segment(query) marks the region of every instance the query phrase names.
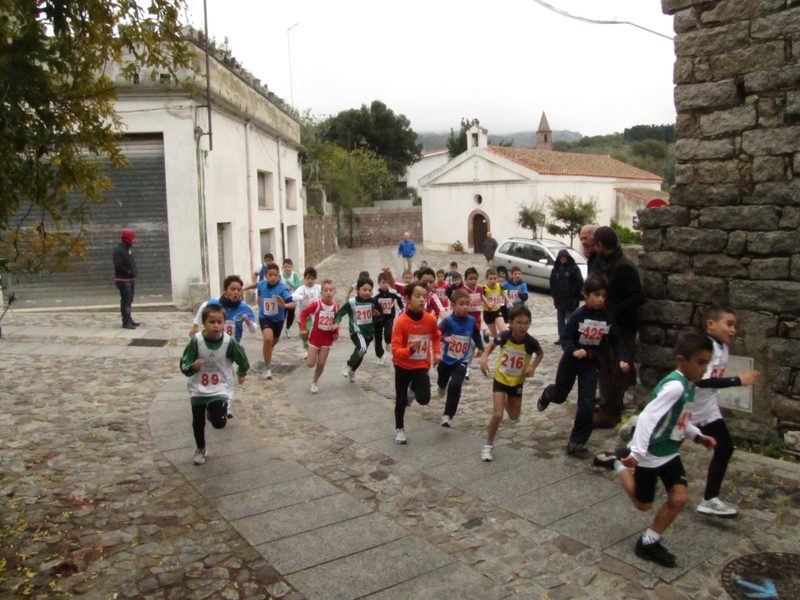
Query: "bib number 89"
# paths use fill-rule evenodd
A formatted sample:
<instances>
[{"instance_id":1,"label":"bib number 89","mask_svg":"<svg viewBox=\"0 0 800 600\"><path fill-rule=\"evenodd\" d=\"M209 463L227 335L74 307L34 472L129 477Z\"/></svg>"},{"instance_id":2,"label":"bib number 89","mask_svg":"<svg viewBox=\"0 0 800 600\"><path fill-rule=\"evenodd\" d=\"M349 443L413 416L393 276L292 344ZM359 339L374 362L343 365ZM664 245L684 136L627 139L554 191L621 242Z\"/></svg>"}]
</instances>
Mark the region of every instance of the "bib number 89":
<instances>
[{"instance_id":1,"label":"bib number 89","mask_svg":"<svg viewBox=\"0 0 800 600\"><path fill-rule=\"evenodd\" d=\"M208 386L209 384L214 385L219 385L219 375L215 373L210 375L210 377L208 373L203 373L201 376L201 384L204 386Z\"/></svg>"}]
</instances>

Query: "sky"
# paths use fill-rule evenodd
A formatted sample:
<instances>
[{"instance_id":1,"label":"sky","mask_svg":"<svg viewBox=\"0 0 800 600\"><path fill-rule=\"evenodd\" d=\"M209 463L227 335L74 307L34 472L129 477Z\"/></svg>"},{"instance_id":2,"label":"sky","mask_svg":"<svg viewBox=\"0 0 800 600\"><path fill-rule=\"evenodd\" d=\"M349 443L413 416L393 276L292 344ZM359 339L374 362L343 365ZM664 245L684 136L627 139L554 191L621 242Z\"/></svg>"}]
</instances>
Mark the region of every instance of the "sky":
<instances>
[{"instance_id":1,"label":"sky","mask_svg":"<svg viewBox=\"0 0 800 600\"><path fill-rule=\"evenodd\" d=\"M220 42L228 37L233 56L273 91L300 110L324 117L380 99L396 113L405 115L416 132L457 131L461 118L476 119L494 135L536 129L544 110L552 129L577 131L586 136L613 133L638 124L662 124L675 122L672 76L674 58L673 41L628 25L597 25L579 22L554 13L532 0L457 1L453 0L339 0L299 0L272 2L265 0L207 0L209 34ZM672 18L661 13L660 0L546 0L549 4L576 15L595 19L629 21L672 37ZM203 0L188 0L187 21L199 28L203 28Z\"/></svg>"}]
</instances>

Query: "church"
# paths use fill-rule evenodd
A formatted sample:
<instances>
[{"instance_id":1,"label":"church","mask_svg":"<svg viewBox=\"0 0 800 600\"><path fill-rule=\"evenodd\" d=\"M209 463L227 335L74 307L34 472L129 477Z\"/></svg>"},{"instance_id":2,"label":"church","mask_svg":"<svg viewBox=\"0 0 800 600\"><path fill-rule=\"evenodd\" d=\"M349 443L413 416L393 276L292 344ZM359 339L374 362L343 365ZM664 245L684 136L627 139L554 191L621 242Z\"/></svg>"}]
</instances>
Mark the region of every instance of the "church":
<instances>
[{"instance_id":1,"label":"church","mask_svg":"<svg viewBox=\"0 0 800 600\"><path fill-rule=\"evenodd\" d=\"M531 232L518 226L516 222L520 207L547 206L548 200L571 194L583 200L596 199L599 205L598 224L609 225L612 219L619 220L618 199L620 190L637 189L636 197L647 196L649 191L657 192L661 189L662 177L606 156L552 151L552 131L543 112L537 133L536 149L488 145L488 131L475 120L467 133L467 150L420 179L419 183L422 200L423 244L432 249L447 250L458 240L468 249L480 252L489 230L498 241L512 236L531 237ZM622 222L630 227L628 216ZM642 199L642 208L648 203Z\"/></svg>"}]
</instances>

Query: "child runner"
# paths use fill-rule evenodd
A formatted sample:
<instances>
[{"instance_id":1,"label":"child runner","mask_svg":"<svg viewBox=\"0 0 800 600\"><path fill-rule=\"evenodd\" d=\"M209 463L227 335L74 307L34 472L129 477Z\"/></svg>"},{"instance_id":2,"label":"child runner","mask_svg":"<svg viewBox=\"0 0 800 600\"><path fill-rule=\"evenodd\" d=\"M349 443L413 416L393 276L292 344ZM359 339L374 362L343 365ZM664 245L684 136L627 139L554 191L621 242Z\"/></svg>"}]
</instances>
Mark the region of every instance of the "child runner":
<instances>
[{"instance_id":1,"label":"child runner","mask_svg":"<svg viewBox=\"0 0 800 600\"><path fill-rule=\"evenodd\" d=\"M267 253L264 255L263 264L253 273L253 282L254 284L266 278L266 272L267 268L270 264L274 263L274 257L272 253ZM248 289L252 289L252 287L248 287Z\"/></svg>"},{"instance_id":2,"label":"child runner","mask_svg":"<svg viewBox=\"0 0 800 600\"><path fill-rule=\"evenodd\" d=\"M509 300L513 306L523 305L527 302L529 295L527 284L522 281L522 273L520 267L513 267L511 270L511 278L505 281L501 286L505 292Z\"/></svg>"},{"instance_id":3,"label":"child runner","mask_svg":"<svg viewBox=\"0 0 800 600\"><path fill-rule=\"evenodd\" d=\"M447 291L449 287L448 283L445 281L446 275L444 269L439 269L436 273L436 280L434 283L434 291L442 306L445 310L449 310L450 306L449 299L447 295Z\"/></svg>"},{"instance_id":4,"label":"child runner","mask_svg":"<svg viewBox=\"0 0 800 600\"><path fill-rule=\"evenodd\" d=\"M396 393L395 416L395 441L399 444L407 444L407 438L404 428L404 415L408 400L408 389L412 384L418 402L422 405L427 405L430 400L430 382L429 371L431 364L431 350L433 354L433 364L437 365L441 357L440 336L435 317L425 311L428 295L428 287L419 282L413 282L406 287L405 296L407 310L396 320L391 339L395 372L395 389Z\"/></svg>"},{"instance_id":5,"label":"child runner","mask_svg":"<svg viewBox=\"0 0 800 600\"><path fill-rule=\"evenodd\" d=\"M413 274L410 270L405 270L402 274L401 278L401 282L395 282L391 273L388 269L386 272L390 283L399 294L403 296L406 286L414 280Z\"/></svg>"},{"instance_id":6,"label":"child runner","mask_svg":"<svg viewBox=\"0 0 800 600\"><path fill-rule=\"evenodd\" d=\"M523 384L525 379L532 376L543 357L543 352L538 341L527 332L531 324L531 312L526 306L516 306L510 312L510 329L500 333L489 343L481 362L481 370L485 377L489 377L488 359L495 347L499 347L500 351L494 372L493 389L493 413L488 424L487 440L481 455L481 460L487 462L493 461L493 442L505 411L513 422L517 422L520 416Z\"/></svg>"},{"instance_id":7,"label":"child runner","mask_svg":"<svg viewBox=\"0 0 800 600\"><path fill-rule=\"evenodd\" d=\"M504 286L507 280L507 273L504 271L497 271L497 282L500 286L506 298L506 302L504 302L500 308L500 315L503 319L504 323L508 323L508 311L511 304L510 300L505 292Z\"/></svg>"},{"instance_id":8,"label":"child runner","mask_svg":"<svg viewBox=\"0 0 800 600\"><path fill-rule=\"evenodd\" d=\"M593 420L597 402L596 395L600 362L600 357L609 343L613 346L616 355L620 360L620 368L624 374L628 371L627 354L619 329L610 312L604 308L607 286L605 279L595 273L586 278L583 288L583 294L586 300L585 304L573 313L560 340L564 353L559 363L555 383L547 386L536 404L539 411L544 411L550 403L563 404L572 390L576 377L578 381L577 412L565 453L581 458L588 458L591 453L585 448L592 431Z\"/></svg>"},{"instance_id":9,"label":"child runner","mask_svg":"<svg viewBox=\"0 0 800 600\"><path fill-rule=\"evenodd\" d=\"M446 274L446 282L448 286L452 286L454 282L453 283L453 279L454 275L458 273L458 265L456 261L452 261L450 264L450 270Z\"/></svg>"},{"instance_id":10,"label":"child runner","mask_svg":"<svg viewBox=\"0 0 800 600\"><path fill-rule=\"evenodd\" d=\"M315 283L318 275L316 269L309 267L305 271L303 277L303 284L296 289L292 295L292 299L296 304L295 312L302 312L312 303L320 299L321 295L321 287ZM305 358L307 358L308 343L306 339L303 339L303 347L306 352ZM310 329L311 324L310 320L305 325L305 330ZM301 331L304 329L301 322Z\"/></svg>"},{"instance_id":11,"label":"child runner","mask_svg":"<svg viewBox=\"0 0 800 600\"><path fill-rule=\"evenodd\" d=\"M234 337L237 343L241 343L244 325L247 325L249 332L254 334L258 331L252 309L242 300L243 280L237 275L230 275L224 279L224 293L219 300L210 300L202 304L197 313L189 334L193 338L201 329L203 311L208 304L221 304L225 310L224 333ZM233 397L232 390L227 405L227 418L234 418L231 409Z\"/></svg>"},{"instance_id":12,"label":"child runner","mask_svg":"<svg viewBox=\"0 0 800 600\"><path fill-rule=\"evenodd\" d=\"M280 269L276 263L271 263L267 268L266 279L258 282L256 286L258 291L259 317L259 324L261 328L263 337L263 357L265 365L265 370L261 376L262 380L272 380L271 363L273 347L279 342L284 322L284 309L295 307L290 291L280 280Z\"/></svg>"},{"instance_id":13,"label":"child runner","mask_svg":"<svg viewBox=\"0 0 800 600\"><path fill-rule=\"evenodd\" d=\"M438 318L446 316L446 309L442 304L434 290L435 274L431 268L427 267L423 267L416 272L418 281L424 285L428 290L428 297L426 301L426 310Z\"/></svg>"},{"instance_id":14,"label":"child runner","mask_svg":"<svg viewBox=\"0 0 800 600\"><path fill-rule=\"evenodd\" d=\"M470 299L470 306L469 315L475 319L477 329L480 333L482 319L483 293L483 287L478 284L478 271L473 267L468 267L464 273L464 283L462 287L469 295ZM483 339L476 346L483 351ZM469 381L469 370L465 377L465 381Z\"/></svg>"},{"instance_id":15,"label":"child runner","mask_svg":"<svg viewBox=\"0 0 800 600\"><path fill-rule=\"evenodd\" d=\"M647 511L653 506L658 478L662 481L668 495L666 503L662 505L649 528L636 542L634 552L640 558L670 568L676 566L676 557L660 544L661 536L688 502L688 485L679 452L681 441L687 437L709 449L716 447L715 439L703 434L691 421L690 406L695 396L695 382L702 378L711 360L713 348L712 340L704 333L697 331L680 333L675 348L677 369L662 379L653 392L653 398L640 415L634 432L629 455L620 460L611 455L598 456L594 463L616 471L625 491L638 511Z\"/></svg>"},{"instance_id":16,"label":"child runner","mask_svg":"<svg viewBox=\"0 0 800 600\"><path fill-rule=\"evenodd\" d=\"M480 334L475 325L474 318L469 315L469 294L463 290L456 290L451 297L452 314L444 319L438 324L443 344L442 353L442 358L438 365L437 370L438 375L437 382L439 398L447 397L443 415L441 421L441 426L450 427L457 410L460 399L463 382L467 372L468 364L473 352L473 346L472 341L480 341ZM475 357L481 356L479 350Z\"/></svg>"},{"instance_id":17,"label":"child runner","mask_svg":"<svg viewBox=\"0 0 800 600\"><path fill-rule=\"evenodd\" d=\"M488 327L489 336L484 332L484 341L488 342L490 337L495 337L498 332L506 331L506 325L501 315L501 308L508 300L503 291L501 286L497 281L497 272L491 268L486 271L487 282L483 289L483 321Z\"/></svg>"},{"instance_id":18,"label":"child runner","mask_svg":"<svg viewBox=\"0 0 800 600\"><path fill-rule=\"evenodd\" d=\"M293 271L293 264L292 259L286 258L283 263L281 276L281 280L292 293L301 286L301 280L297 273ZM285 312L286 316L285 321L286 325L285 330L286 339L290 338L290 329L295 319L295 308L287 308Z\"/></svg>"},{"instance_id":19,"label":"child runner","mask_svg":"<svg viewBox=\"0 0 800 600\"><path fill-rule=\"evenodd\" d=\"M704 497L696 509L701 513L730 519L738 515L738 511L719 499L721 484L734 449L731 437L718 406L719 389L733 386L752 385L758 380L760 373L754 370L742 372L734 377L725 377L730 345L736 333L737 319L733 309L716 305L712 305L704 311L704 328L713 344L713 356L702 379L697 384L690 422L697 426L704 435L714 438L717 443L709 466Z\"/></svg>"},{"instance_id":20,"label":"child runner","mask_svg":"<svg viewBox=\"0 0 800 600\"><path fill-rule=\"evenodd\" d=\"M348 290L345 300L349 300L352 295L357 293L358 285L358 281L366 279L370 279L369 271L363 270L359 274L357 280Z\"/></svg>"},{"instance_id":21,"label":"child runner","mask_svg":"<svg viewBox=\"0 0 800 600\"><path fill-rule=\"evenodd\" d=\"M227 403L233 392L234 383L233 364L237 365L238 384L243 383L250 365L243 348L229 335L223 331L226 315L225 309L220 304L209 304L203 309L202 318L204 330L191 337L184 351L181 361L181 371L187 376L192 412L192 424L196 445L193 463L200 466L205 462L207 451L204 432L206 415L214 428L223 429L227 422Z\"/></svg>"},{"instance_id":22,"label":"child runner","mask_svg":"<svg viewBox=\"0 0 800 600\"><path fill-rule=\"evenodd\" d=\"M375 321L375 350L377 358L377 365L382 366L385 364L383 342L390 348L391 340L391 335L395 317L395 303L402 312L403 308L403 297L394 288L390 287L389 281L389 277L385 271L378 275L378 290L374 291L372 296L377 300L381 308L381 314Z\"/></svg>"},{"instance_id":23,"label":"child runner","mask_svg":"<svg viewBox=\"0 0 800 600\"><path fill-rule=\"evenodd\" d=\"M356 295L345 302L337 312L334 319L334 323L340 323L345 315L349 315L349 328L350 336L355 348L341 372L344 377L349 377L350 383L355 382L357 370L361 364L368 348L374 337L375 325L375 318L381 316L381 308L377 300L372 298L373 286L372 280L368 278L358 279L356 286Z\"/></svg>"},{"instance_id":24,"label":"child runner","mask_svg":"<svg viewBox=\"0 0 800 600\"><path fill-rule=\"evenodd\" d=\"M457 290L462 288L463 282L462 276L458 271L452 272L451 279L451 283L447 289L446 295L448 299L451 299L453 292Z\"/></svg>"},{"instance_id":25,"label":"child runner","mask_svg":"<svg viewBox=\"0 0 800 600\"><path fill-rule=\"evenodd\" d=\"M309 368L316 366L310 390L314 394L319 393L318 382L323 372L332 343L338 338L339 323L334 323L334 319L339 309L339 305L334 302L335 286L331 280L324 280L321 287L321 298L312 302L301 312L300 325L301 336L308 345L308 352L306 358L306 363ZM312 329L309 336L308 332L308 328Z\"/></svg>"}]
</instances>

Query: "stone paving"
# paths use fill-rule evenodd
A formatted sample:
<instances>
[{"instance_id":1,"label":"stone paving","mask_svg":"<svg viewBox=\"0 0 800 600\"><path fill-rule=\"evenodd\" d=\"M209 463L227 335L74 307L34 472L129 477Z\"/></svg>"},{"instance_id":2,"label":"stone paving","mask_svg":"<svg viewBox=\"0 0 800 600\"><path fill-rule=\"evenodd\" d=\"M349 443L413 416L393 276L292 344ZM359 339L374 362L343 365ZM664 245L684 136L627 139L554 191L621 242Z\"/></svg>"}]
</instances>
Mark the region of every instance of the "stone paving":
<instances>
[{"instance_id":1,"label":"stone paving","mask_svg":"<svg viewBox=\"0 0 800 600\"><path fill-rule=\"evenodd\" d=\"M574 411L573 402L538 413L535 408L536 392L554 377L558 358L552 302L538 293L528 303L534 315L532 333L542 342L546 358L526 388L521 422L501 427L493 464L478 461L489 411L490 381L473 368L452 430L438 427L443 403L435 398L427 408L414 404L407 414L408 446L393 444L393 369L377 366L371 349L354 385L338 374L351 345L345 338L335 346L316 397L307 392L310 379L297 338L280 341L274 362L298 369L265 383L252 376L236 391L235 417L222 432L209 428L209 460L200 468L191 464L193 446L185 380L176 369L192 317L186 313L134 313L143 326L135 332L118 329L118 316L110 313L18 314L22 327L5 326L0 344L0 423L4 424L0 453L0 598L75 596L85 598L356 598L399 599L586 598L697 599L728 598L719 581L720 570L731 558L758 551L796 551L800 524L800 470L797 465L737 452L724 488L725 497L739 505L742 517L732 521L709 520L687 509L665 536L665 544L679 555L679 568L667 571L635 559L631 544L652 517L633 511L613 476L562 454ZM318 268L343 291L363 268L376 275L381 264L397 265L392 249L345 250ZM688 442L684 447L694 505L702 489L707 454ZM486 268L481 256L424 252L420 256L437 269L453 260ZM596 431L589 445L596 450L614 446L613 431ZM167 339L165 347L128 347L131 338ZM252 364L260 358L260 343L246 334L245 345Z\"/></svg>"}]
</instances>

